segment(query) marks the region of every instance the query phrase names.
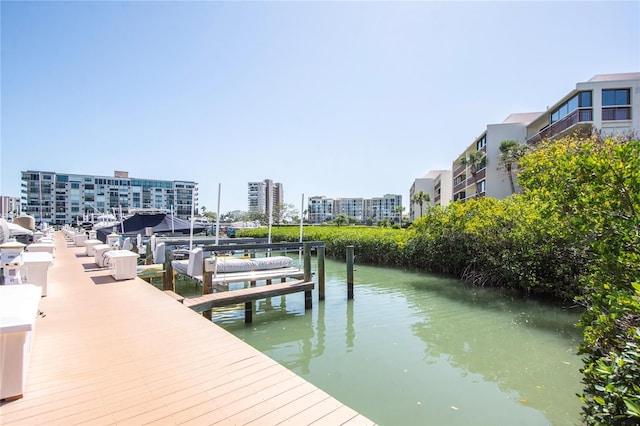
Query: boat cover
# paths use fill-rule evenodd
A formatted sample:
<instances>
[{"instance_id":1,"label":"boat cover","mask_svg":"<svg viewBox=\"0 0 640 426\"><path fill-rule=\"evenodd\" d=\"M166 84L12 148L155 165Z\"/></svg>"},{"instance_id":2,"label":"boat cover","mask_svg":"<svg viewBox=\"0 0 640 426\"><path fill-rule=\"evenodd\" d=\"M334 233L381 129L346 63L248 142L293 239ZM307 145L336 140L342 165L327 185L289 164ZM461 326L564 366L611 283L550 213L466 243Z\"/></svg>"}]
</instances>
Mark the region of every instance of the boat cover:
<instances>
[{"instance_id":1,"label":"boat cover","mask_svg":"<svg viewBox=\"0 0 640 426\"><path fill-rule=\"evenodd\" d=\"M155 234L164 234L173 232L186 234L190 232L191 226L190 221L184 220L166 213L144 214L137 213L112 226L97 229L97 238L104 242L107 242L107 235L111 234L115 226L118 233L122 233L126 235L135 235L140 234L144 235L147 227L152 227ZM195 234L202 232L206 229L202 224L194 223L193 232Z\"/></svg>"},{"instance_id":2,"label":"boat cover","mask_svg":"<svg viewBox=\"0 0 640 426\"><path fill-rule=\"evenodd\" d=\"M291 258L284 256L277 256L258 258L239 258L219 256L216 261L216 273L223 273L244 272L275 269L291 267L293 263Z\"/></svg>"},{"instance_id":3,"label":"boat cover","mask_svg":"<svg viewBox=\"0 0 640 426\"><path fill-rule=\"evenodd\" d=\"M244 272L263 270L267 270L292 267L293 261L291 258L284 256L277 256L258 258L243 258L219 256L216 260L215 274L227 273ZM189 275L187 272L188 260L173 260L172 265L176 273L184 275Z\"/></svg>"}]
</instances>

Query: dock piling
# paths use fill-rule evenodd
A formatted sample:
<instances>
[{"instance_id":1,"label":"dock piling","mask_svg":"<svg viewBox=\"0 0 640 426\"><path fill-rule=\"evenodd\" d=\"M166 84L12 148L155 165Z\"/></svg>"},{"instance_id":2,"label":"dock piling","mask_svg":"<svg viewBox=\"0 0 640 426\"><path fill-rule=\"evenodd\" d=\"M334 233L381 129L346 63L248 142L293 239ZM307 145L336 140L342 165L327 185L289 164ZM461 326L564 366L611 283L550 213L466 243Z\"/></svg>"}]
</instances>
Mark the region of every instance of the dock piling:
<instances>
[{"instance_id":1,"label":"dock piling","mask_svg":"<svg viewBox=\"0 0 640 426\"><path fill-rule=\"evenodd\" d=\"M346 249L347 276L347 293L348 299L354 299L354 278L353 274L354 262L354 246L347 246Z\"/></svg>"},{"instance_id":2,"label":"dock piling","mask_svg":"<svg viewBox=\"0 0 640 426\"><path fill-rule=\"evenodd\" d=\"M319 300L325 300L325 247L323 246L317 248L318 262L318 282Z\"/></svg>"}]
</instances>

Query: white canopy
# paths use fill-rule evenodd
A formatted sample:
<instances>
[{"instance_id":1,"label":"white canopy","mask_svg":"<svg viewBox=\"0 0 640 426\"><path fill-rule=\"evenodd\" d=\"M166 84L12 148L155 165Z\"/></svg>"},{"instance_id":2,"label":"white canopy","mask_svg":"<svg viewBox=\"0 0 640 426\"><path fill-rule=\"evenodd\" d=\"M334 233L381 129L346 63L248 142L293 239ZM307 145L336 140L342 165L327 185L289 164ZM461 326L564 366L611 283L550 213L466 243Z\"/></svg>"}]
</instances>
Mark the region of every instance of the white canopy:
<instances>
[{"instance_id":1,"label":"white canopy","mask_svg":"<svg viewBox=\"0 0 640 426\"><path fill-rule=\"evenodd\" d=\"M0 218L0 244L4 244L8 240L10 236L10 232L8 226L8 222L4 219Z\"/></svg>"},{"instance_id":2,"label":"white canopy","mask_svg":"<svg viewBox=\"0 0 640 426\"><path fill-rule=\"evenodd\" d=\"M13 237L21 235L33 235L32 231L21 226L11 222L7 222L7 223L9 230L10 237Z\"/></svg>"}]
</instances>

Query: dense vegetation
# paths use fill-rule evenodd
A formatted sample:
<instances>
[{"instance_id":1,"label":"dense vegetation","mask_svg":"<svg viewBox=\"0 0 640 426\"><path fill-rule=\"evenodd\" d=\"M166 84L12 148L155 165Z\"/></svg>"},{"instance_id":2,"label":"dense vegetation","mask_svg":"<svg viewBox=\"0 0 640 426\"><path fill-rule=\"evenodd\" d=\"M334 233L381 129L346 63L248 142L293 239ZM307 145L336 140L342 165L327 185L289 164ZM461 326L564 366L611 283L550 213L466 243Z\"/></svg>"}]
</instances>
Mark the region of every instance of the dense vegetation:
<instances>
[{"instance_id":1,"label":"dense vegetation","mask_svg":"<svg viewBox=\"0 0 640 426\"><path fill-rule=\"evenodd\" d=\"M327 257L343 258L347 244L354 246L358 262L423 268L429 271L457 276L476 285L512 288L525 294L548 297L560 301L578 301L585 309L580 324L584 332L584 342L579 349L584 356L583 420L588 424L639 424L640 417L640 141L625 139L604 139L595 135L587 137L574 137L541 144L519 160L519 183L525 191L502 200L483 198L441 207L426 207L424 216L406 229L366 227L304 227L304 241L325 241ZM273 241L299 241L298 227L280 227L272 230ZM254 230L241 235L264 236L264 230Z\"/></svg>"},{"instance_id":2,"label":"dense vegetation","mask_svg":"<svg viewBox=\"0 0 640 426\"><path fill-rule=\"evenodd\" d=\"M542 201L547 213L558 215L565 228L563 232L570 237L575 247L584 247L588 270L577 277L583 294L578 299L587 307L580 324L584 331L584 342L580 349L585 356L583 407L584 421L589 424L638 424L640 420L640 313L640 144L639 140L607 139L594 136L587 138L571 138L545 145L522 159L523 171L519 180L531 196Z\"/></svg>"}]
</instances>

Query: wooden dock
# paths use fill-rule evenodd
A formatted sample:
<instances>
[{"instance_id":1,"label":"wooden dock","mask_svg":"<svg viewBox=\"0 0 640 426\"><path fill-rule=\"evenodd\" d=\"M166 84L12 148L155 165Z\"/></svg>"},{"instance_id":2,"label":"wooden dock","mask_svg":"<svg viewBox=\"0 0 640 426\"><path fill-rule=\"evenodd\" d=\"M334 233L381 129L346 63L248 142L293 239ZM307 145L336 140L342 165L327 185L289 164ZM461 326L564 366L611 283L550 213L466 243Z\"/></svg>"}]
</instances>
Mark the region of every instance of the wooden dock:
<instances>
[{"instance_id":1,"label":"wooden dock","mask_svg":"<svg viewBox=\"0 0 640 426\"><path fill-rule=\"evenodd\" d=\"M68 244L60 233L56 233L56 250L54 264L49 271L47 297L42 298L40 308L45 314L37 318L24 398L0 404L0 424L5 425L65 425L80 424L101 425L176 424L271 425L280 424L373 425L371 421L185 306L139 278L115 282L108 271L97 267L91 258L84 256L84 248Z\"/></svg>"},{"instance_id":2,"label":"wooden dock","mask_svg":"<svg viewBox=\"0 0 640 426\"><path fill-rule=\"evenodd\" d=\"M305 309L311 309L312 305L312 291L314 287L314 283L300 280L291 282L283 282L279 284L270 284L223 292L206 294L196 297L186 298L180 301L186 306L198 312L207 311L213 308L245 303L245 323L252 323L253 302L257 300L299 292L304 292Z\"/></svg>"}]
</instances>

